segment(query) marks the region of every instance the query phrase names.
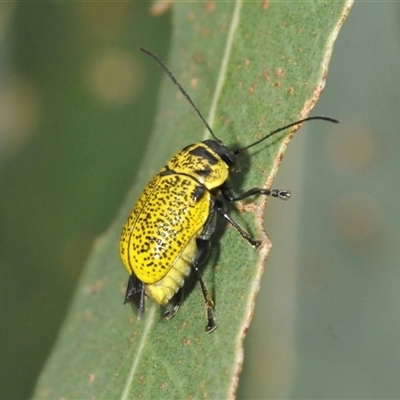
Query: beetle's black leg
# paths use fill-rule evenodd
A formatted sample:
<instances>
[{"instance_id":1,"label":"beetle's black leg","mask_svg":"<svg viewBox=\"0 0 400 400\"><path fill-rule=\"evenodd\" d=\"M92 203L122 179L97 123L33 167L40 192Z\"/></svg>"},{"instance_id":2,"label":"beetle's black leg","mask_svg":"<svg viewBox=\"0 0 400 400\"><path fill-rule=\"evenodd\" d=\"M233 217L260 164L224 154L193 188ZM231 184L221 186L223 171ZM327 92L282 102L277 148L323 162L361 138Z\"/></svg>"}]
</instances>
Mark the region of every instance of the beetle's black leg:
<instances>
[{"instance_id":1,"label":"beetle's black leg","mask_svg":"<svg viewBox=\"0 0 400 400\"><path fill-rule=\"evenodd\" d=\"M230 202L238 201L249 197L255 195L261 195L272 196L278 198L282 200L286 200L290 199L291 195L291 191L284 189L273 189L253 188L237 196L234 195L231 189L227 186L223 185L221 188L221 192L224 198Z\"/></svg>"},{"instance_id":2,"label":"beetle's black leg","mask_svg":"<svg viewBox=\"0 0 400 400\"><path fill-rule=\"evenodd\" d=\"M126 292L125 297L124 304L131 303L132 308L137 307L137 319L141 319L145 313L145 288L144 283L137 278L133 273L129 278Z\"/></svg>"},{"instance_id":3,"label":"beetle's black leg","mask_svg":"<svg viewBox=\"0 0 400 400\"><path fill-rule=\"evenodd\" d=\"M192 263L192 266L195 272L197 280L199 281L204 298L206 308L208 323L205 329L206 333L210 333L215 330L217 326L216 324L214 312L214 303L210 294L202 278L199 267L204 264L208 257L210 246L210 241L201 239L196 239L198 250L194 259Z\"/></svg>"},{"instance_id":4,"label":"beetle's black leg","mask_svg":"<svg viewBox=\"0 0 400 400\"><path fill-rule=\"evenodd\" d=\"M222 203L218 201L215 201L215 209L230 223L247 242L251 245L255 247L259 247L261 245L261 241L256 240L251 237L236 221L234 221L224 209Z\"/></svg>"},{"instance_id":5,"label":"beetle's black leg","mask_svg":"<svg viewBox=\"0 0 400 400\"><path fill-rule=\"evenodd\" d=\"M183 302L184 294L183 288L182 287L174 297L177 298L177 299L173 307L167 310L163 313L163 317L167 320L168 320L175 316L175 315L178 311L180 307Z\"/></svg>"}]
</instances>

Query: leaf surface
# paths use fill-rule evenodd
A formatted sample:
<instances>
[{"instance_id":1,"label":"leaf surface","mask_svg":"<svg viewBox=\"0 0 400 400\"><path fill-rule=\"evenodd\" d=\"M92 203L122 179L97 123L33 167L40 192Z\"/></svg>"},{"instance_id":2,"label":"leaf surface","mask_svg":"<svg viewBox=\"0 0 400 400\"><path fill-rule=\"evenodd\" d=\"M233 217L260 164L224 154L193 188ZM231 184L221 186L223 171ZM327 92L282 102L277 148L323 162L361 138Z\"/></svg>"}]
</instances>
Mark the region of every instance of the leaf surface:
<instances>
[{"instance_id":1,"label":"leaf surface","mask_svg":"<svg viewBox=\"0 0 400 400\"><path fill-rule=\"evenodd\" d=\"M121 306L128 277L118 256L118 239L125 219L145 184L173 154L186 145L210 137L188 103L166 76L162 86L157 121L144 162L133 188L114 223L95 245L56 345L39 381L35 398L105 398L109 399L192 398L234 398L243 357L242 342L249 325L264 264L270 245L262 227L265 198L241 205L242 212L229 207L232 216L254 236L264 240L259 252L242 240L232 227L221 224L213 240L213 250L203 276L215 298L218 329L210 335L204 333L206 322L201 293L197 285L190 290L180 312L170 321L162 321L160 309L148 300L145 320L137 321L130 308ZM325 2L210 2L200 3L174 3L174 35L169 66L213 128L217 136L229 147L236 148L250 144L272 130L306 116L319 97L324 85L333 43L351 5L349 1ZM238 157L242 172L233 177L231 186L239 193L248 188L272 183L284 151L291 135L289 130ZM148 59L148 68L156 68L155 61Z\"/></svg>"}]
</instances>

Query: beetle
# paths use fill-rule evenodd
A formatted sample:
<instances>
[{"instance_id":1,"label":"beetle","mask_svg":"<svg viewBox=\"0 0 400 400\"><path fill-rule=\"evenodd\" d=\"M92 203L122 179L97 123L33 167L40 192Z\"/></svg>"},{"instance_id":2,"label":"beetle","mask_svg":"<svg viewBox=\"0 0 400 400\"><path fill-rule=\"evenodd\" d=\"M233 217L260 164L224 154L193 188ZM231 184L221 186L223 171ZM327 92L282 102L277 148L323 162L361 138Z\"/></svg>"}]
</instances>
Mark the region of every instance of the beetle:
<instances>
[{"instance_id":1,"label":"beetle","mask_svg":"<svg viewBox=\"0 0 400 400\"><path fill-rule=\"evenodd\" d=\"M163 62L154 54L144 48L139 49L156 60L191 105L202 121L213 138L189 145L173 156L152 180L148 184L134 206L123 228L120 239L120 256L129 276L124 303L128 303L137 308L137 318L141 319L145 312L145 296L162 305L167 305L173 297L177 299L172 307L163 313L164 318L169 319L175 315L183 300L183 288L185 280L193 270L203 294L208 322L205 329L208 334L217 328L214 310L214 303L209 291L201 276L201 268L207 260L210 250L210 239L215 229L217 215L221 216L233 226L246 242L257 249L262 243L253 238L225 211L224 201L233 203L246 198L259 195L271 196L287 201L291 194L288 190L280 189L254 188L236 196L228 184L230 173L238 171L236 156L266 140L277 133L309 120L324 120L332 122L339 122L334 119L320 116L305 118L275 130L253 143L237 150L231 150L219 140L190 97Z\"/></svg>"}]
</instances>

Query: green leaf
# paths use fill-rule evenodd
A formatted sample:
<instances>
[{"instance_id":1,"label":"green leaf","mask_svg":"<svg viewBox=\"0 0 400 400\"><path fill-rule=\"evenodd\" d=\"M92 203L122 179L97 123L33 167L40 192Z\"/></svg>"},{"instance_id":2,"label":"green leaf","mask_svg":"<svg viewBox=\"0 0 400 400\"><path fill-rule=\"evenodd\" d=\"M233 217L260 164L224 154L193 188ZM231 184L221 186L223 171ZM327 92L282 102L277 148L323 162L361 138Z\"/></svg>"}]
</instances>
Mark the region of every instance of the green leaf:
<instances>
[{"instance_id":1,"label":"green leaf","mask_svg":"<svg viewBox=\"0 0 400 400\"><path fill-rule=\"evenodd\" d=\"M178 314L170 321L163 321L160 308L148 301L145 320L137 321L130 308L122 306L127 276L118 255L118 240L124 220L146 183L173 154L186 145L210 137L200 120L174 85L165 77L162 87L158 117L145 159L134 186L113 225L97 242L87 265L59 338L37 385L35 398L117 398L121 399L152 398L234 398L243 357L242 342L249 325L262 272L270 245L262 227L265 199L242 205L240 211L229 209L236 220L256 237L264 240L259 252L242 240L232 227L223 227L215 234L213 251L203 276L215 298L218 329L208 336L204 331L206 323L201 292L197 285L191 290ZM319 2L237 2L174 3L174 35L169 66L213 128L214 132L226 145L235 148L249 144L272 130L306 116L319 97L324 85L333 43L351 5L351 1ZM286 132L238 157L242 172L233 178L232 185L238 193L249 187L271 184L291 134ZM157 68L153 60L145 59L149 68Z\"/></svg>"}]
</instances>

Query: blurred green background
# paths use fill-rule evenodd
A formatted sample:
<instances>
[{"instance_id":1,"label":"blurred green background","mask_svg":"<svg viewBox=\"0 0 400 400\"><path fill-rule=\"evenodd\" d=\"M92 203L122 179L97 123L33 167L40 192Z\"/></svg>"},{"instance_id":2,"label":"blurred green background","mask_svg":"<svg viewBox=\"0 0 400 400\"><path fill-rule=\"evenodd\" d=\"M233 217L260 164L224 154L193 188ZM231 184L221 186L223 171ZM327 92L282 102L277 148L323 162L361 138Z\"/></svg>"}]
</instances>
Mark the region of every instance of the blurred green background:
<instances>
[{"instance_id":1,"label":"blurred green background","mask_svg":"<svg viewBox=\"0 0 400 400\"><path fill-rule=\"evenodd\" d=\"M341 126L305 126L291 144L274 186L293 189L293 199L286 203L271 200L266 214L266 227L274 245L265 273L253 324L246 339L245 363L239 390L239 398L400 398L400 318L399 220L398 193L400 97L399 3L356 3L338 38L334 51L326 88L313 113L340 118ZM86 3L0 3L0 289L2 297L0 339L0 399L28 398L57 334L92 242L108 228L133 180L151 130L161 72L154 67L148 72L136 47L143 44L167 60L171 28L171 13L144 2Z\"/></svg>"}]
</instances>

